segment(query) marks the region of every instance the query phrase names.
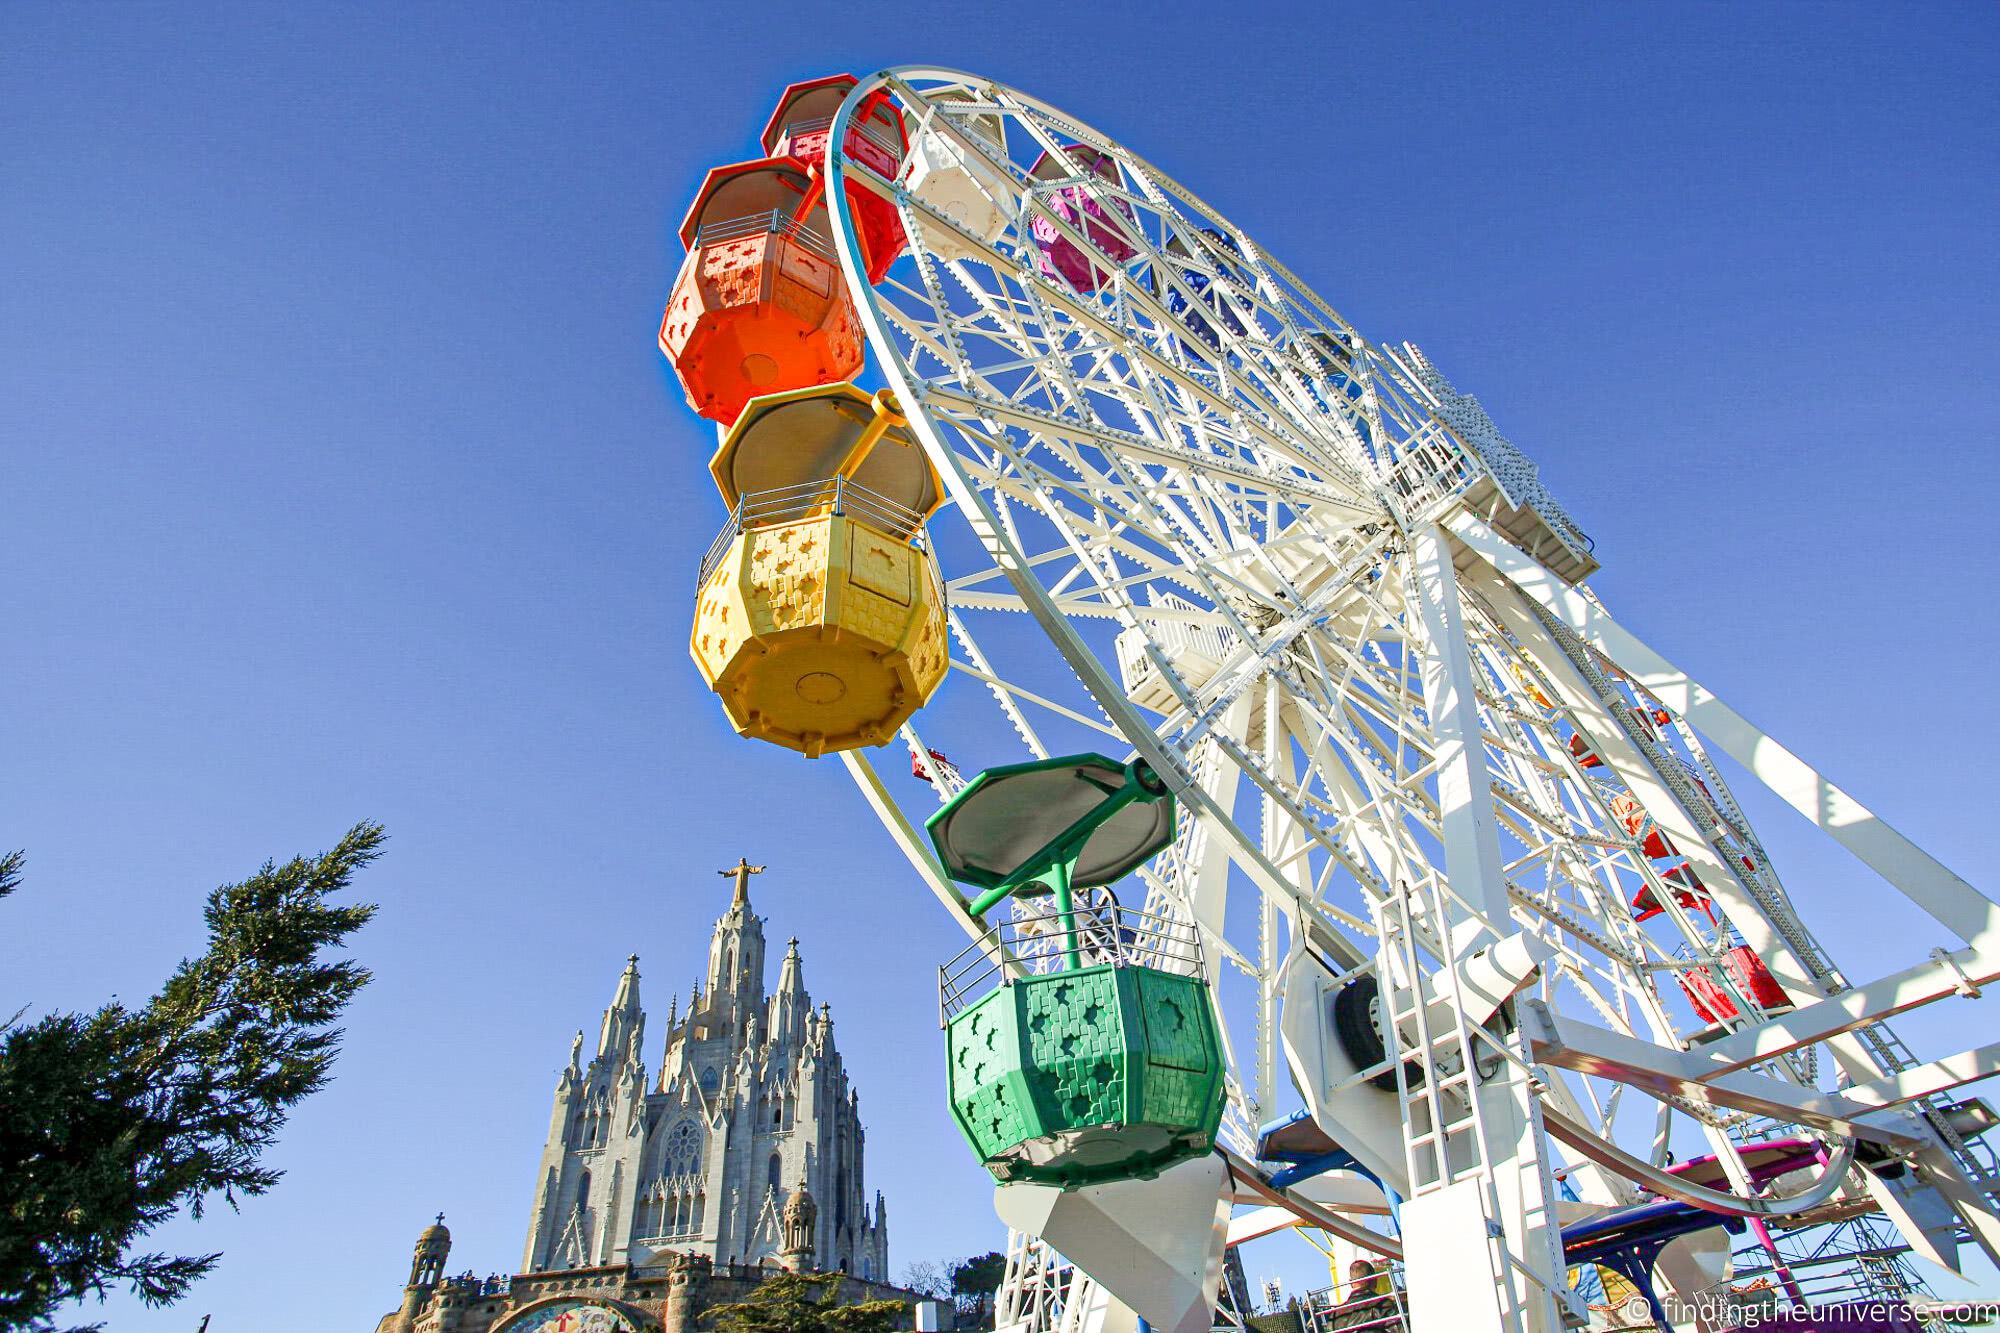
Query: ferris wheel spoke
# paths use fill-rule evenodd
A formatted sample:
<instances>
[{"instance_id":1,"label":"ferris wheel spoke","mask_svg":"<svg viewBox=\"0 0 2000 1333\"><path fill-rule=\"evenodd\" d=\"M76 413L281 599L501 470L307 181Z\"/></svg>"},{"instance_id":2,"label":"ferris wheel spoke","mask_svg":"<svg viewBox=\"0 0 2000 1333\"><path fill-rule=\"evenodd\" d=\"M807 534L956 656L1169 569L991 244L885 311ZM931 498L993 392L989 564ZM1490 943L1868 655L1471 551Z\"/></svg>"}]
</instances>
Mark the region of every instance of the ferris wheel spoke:
<instances>
[{"instance_id":1,"label":"ferris wheel spoke","mask_svg":"<svg viewBox=\"0 0 2000 1333\"><path fill-rule=\"evenodd\" d=\"M1376 517L1376 507L1295 474L1284 475L1216 453L1205 452L1105 426L1100 422L1081 423L1052 413L1004 401L973 390L950 389L934 383L923 392L923 403L955 421L991 421L1040 435L1046 433L1088 447L1111 450L1142 460L1253 487L1296 508L1323 503L1359 516Z\"/></svg>"},{"instance_id":2,"label":"ferris wheel spoke","mask_svg":"<svg viewBox=\"0 0 2000 1333\"><path fill-rule=\"evenodd\" d=\"M1073 442L1044 435L1035 438L1035 444L1060 462L1086 485L1085 502L1101 512L1107 526L1128 527L1145 533L1166 552L1177 552L1183 541L1191 543L1208 560L1221 554L1212 530L1190 516L1186 508L1172 498L1174 472L1164 469L1158 474L1149 473L1141 466L1114 472L1099 468ZM1075 493L1074 487L1064 483L1059 489Z\"/></svg>"},{"instance_id":3,"label":"ferris wheel spoke","mask_svg":"<svg viewBox=\"0 0 2000 1333\"><path fill-rule=\"evenodd\" d=\"M1801 994L1817 994L1820 990L1727 863L1714 853L1695 819L1648 764L1581 677L1563 657L1538 620L1509 598L1506 589L1488 586L1486 600L1517 640L1548 650L1540 655L1541 676L1570 713L1591 730L1594 747L1692 865L1694 873L1772 969L1780 984Z\"/></svg>"},{"instance_id":4,"label":"ferris wheel spoke","mask_svg":"<svg viewBox=\"0 0 2000 1333\"><path fill-rule=\"evenodd\" d=\"M1225 425L1244 436L1237 449L1254 448L1317 474L1327 464L1310 445L1301 450L1299 442L1282 438L1221 393L1183 374L1151 348L1123 338L1101 307L1081 301L1042 278L1022 276L1020 285L1078 334L1095 340L1096 346L1118 348L1124 362L1136 371L1152 375L1160 384L1170 386L1173 396L1185 400L1188 406L1172 410L1168 419L1192 420L1208 424L1211 430Z\"/></svg>"},{"instance_id":5,"label":"ferris wheel spoke","mask_svg":"<svg viewBox=\"0 0 2000 1333\"><path fill-rule=\"evenodd\" d=\"M1085 727L1117 740L1123 740L1122 734L1108 723L1087 716L1033 691L1010 683L966 663L953 659L952 666L995 690L1004 691L1019 700L1032 704Z\"/></svg>"},{"instance_id":6,"label":"ferris wheel spoke","mask_svg":"<svg viewBox=\"0 0 2000 1333\"><path fill-rule=\"evenodd\" d=\"M988 692L1006 719L1032 755L1038 759L1048 759L1050 752L1035 729L1021 711L1011 692L989 683ZM991 665L978 641L968 630L955 610L947 613L947 626L952 636L960 645L967 658L986 676L992 677Z\"/></svg>"},{"instance_id":7,"label":"ferris wheel spoke","mask_svg":"<svg viewBox=\"0 0 2000 1333\"><path fill-rule=\"evenodd\" d=\"M1018 503L1035 506L1046 496L1066 497L1074 502L1063 521L1050 523L1058 531L1070 523L1085 527L1099 541L1115 544L1130 559L1164 569L1170 552L1179 545L1170 533L1153 528L1116 506L1112 497L1091 490L1058 473L1051 473L1022 457L1010 454L1003 469L968 466L968 472L994 494L1003 494ZM1132 539L1141 538L1151 543L1151 550Z\"/></svg>"},{"instance_id":8,"label":"ferris wheel spoke","mask_svg":"<svg viewBox=\"0 0 2000 1333\"><path fill-rule=\"evenodd\" d=\"M1679 716L1707 734L1788 803L1819 825L1912 901L1967 944L2000 939L2000 908L1912 843L1844 791L1751 724L1585 599L1549 591L1540 565L1526 554L1498 548L1482 524L1466 515L1453 528L1500 573L1612 660L1635 674Z\"/></svg>"}]
</instances>

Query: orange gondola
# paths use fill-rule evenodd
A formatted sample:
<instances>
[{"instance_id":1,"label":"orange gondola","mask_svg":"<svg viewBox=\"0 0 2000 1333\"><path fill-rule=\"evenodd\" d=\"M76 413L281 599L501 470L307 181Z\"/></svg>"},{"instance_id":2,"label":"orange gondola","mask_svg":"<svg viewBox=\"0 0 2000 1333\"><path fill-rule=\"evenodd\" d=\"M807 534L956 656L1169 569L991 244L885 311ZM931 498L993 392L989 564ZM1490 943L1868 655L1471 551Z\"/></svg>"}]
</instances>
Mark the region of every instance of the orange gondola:
<instances>
[{"instance_id":1,"label":"orange gondola","mask_svg":"<svg viewBox=\"0 0 2000 1333\"><path fill-rule=\"evenodd\" d=\"M828 243L824 207L813 207L814 180L790 158L772 158L711 169L679 231L689 250L660 326L659 346L675 367L691 407L702 416L726 424L734 422L749 398L849 379L862 368L863 347L854 306Z\"/></svg>"}]
</instances>

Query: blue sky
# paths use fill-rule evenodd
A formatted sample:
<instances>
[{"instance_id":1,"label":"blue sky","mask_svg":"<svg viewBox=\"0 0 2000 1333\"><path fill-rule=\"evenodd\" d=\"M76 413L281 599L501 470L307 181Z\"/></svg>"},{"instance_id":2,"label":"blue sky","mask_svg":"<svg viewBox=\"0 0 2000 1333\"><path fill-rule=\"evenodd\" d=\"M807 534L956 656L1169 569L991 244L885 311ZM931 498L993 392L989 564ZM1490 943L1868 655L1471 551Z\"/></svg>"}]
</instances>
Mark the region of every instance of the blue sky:
<instances>
[{"instance_id":1,"label":"blue sky","mask_svg":"<svg viewBox=\"0 0 2000 1333\"><path fill-rule=\"evenodd\" d=\"M415 1232L443 1208L457 1237L453 1269L516 1267L554 1073L636 949L650 1007L690 985L738 855L771 865L754 887L774 938L797 933L864 1099L871 1182L889 1195L894 1264L997 1244L983 1180L943 1116L932 965L958 948L836 767L735 739L685 656L693 568L721 516L703 467L710 436L682 405L652 337L680 253L671 230L706 167L742 158L785 82L918 60L1011 81L1129 142L1245 227L1375 339L1412 338L1485 403L1599 543L1598 588L1626 621L1975 882L1995 857L1991 480L2000 403L1994 219L2000 212L2000 12L1987 5L1264 7L1182 15L1170 6L196 6L0 7L0 624L0 845L28 848L29 885L0 909L0 1013L143 996L198 942L202 892L374 817L394 839L363 888L385 907L356 947L378 978L355 1006L335 1084L298 1113L274 1159L290 1173L275 1194L159 1239L226 1252L222 1268L176 1311L106 1306L114 1329L362 1329L395 1304ZM1834 954L1852 969L1931 947L1864 869L1763 800L1764 838ZM1932 1055L1971 1044L1983 1026L1961 1008L1908 1025Z\"/></svg>"}]
</instances>

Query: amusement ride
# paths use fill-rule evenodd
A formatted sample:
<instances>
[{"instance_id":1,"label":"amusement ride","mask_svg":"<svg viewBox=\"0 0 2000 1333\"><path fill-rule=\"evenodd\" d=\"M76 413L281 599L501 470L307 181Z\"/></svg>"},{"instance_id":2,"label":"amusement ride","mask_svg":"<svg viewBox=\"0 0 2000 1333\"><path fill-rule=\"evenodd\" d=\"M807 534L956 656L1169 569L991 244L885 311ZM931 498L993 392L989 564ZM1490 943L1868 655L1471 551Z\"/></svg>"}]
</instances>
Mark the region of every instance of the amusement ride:
<instances>
[{"instance_id":1,"label":"amusement ride","mask_svg":"<svg viewBox=\"0 0 2000 1333\"><path fill-rule=\"evenodd\" d=\"M1371 343L1246 233L1136 152L1021 91L958 71L903 68L793 84L765 125L756 158L709 171L679 232L687 251L658 335L694 410L717 425L711 472L729 517L700 566L690 652L740 734L839 762L968 946L938 973L952 1116L995 1182L996 1209L1014 1231L997 1320L1012 1333L1191 1333L1251 1317L1237 1248L1295 1230L1328 1252L1353 1288L1306 1304L1312 1326L1549 1332L1566 1326L1720 1328L1785 1313L1821 1328L1924 1319L1915 1255L1950 1269L2000 1260L1992 1111L1967 1086L2000 1071L2000 1043L1923 1060L1889 1026L1911 1008L1973 1004L2000 973L2000 908L1632 632L1587 587L1597 555L1530 462L1415 345ZM1724 760L1793 807L1881 877L1877 911L1919 950L1884 976L1849 976L1822 949L1724 777ZM968 778L946 754L990 760Z\"/></svg>"}]
</instances>

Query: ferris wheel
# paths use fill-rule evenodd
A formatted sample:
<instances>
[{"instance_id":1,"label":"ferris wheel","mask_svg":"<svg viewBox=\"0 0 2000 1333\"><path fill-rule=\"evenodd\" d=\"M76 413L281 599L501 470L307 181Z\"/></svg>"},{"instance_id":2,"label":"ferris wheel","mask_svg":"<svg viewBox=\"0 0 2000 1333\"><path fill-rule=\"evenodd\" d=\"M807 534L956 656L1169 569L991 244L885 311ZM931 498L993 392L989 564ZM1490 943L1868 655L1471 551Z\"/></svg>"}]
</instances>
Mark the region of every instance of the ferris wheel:
<instances>
[{"instance_id":1,"label":"ferris wheel","mask_svg":"<svg viewBox=\"0 0 2000 1333\"><path fill-rule=\"evenodd\" d=\"M1883 1020L1920 1004L1960 1001L2000 975L2000 909L1621 625L1587 587L1594 547L1492 420L1413 345L1372 343L1228 219L1131 150L1023 92L955 71L908 68L793 85L765 130L766 158L711 172L683 233L690 252L660 336L696 407L724 436L712 468L731 518L703 566L692 653L742 733L839 760L969 946L940 976L956 1120L996 1179L996 1205L1017 1234L1000 1316L1022 1329L1209 1328L1231 1249L1294 1228L1395 1267L1381 1320L1529 1332L1592 1320L1621 1281L1653 1322L1719 1326L1733 1236L1751 1230L1782 1298L1814 1297L1782 1240L1865 1218L1888 1242L1955 1268L1962 1250L2000 1261L1989 1110L1961 1089L2000 1070L2000 1047L1920 1062ZM1709 747L1773 790L1883 877L1934 951L1889 976L1851 981L1814 940ZM882 389L856 388L867 349Z\"/></svg>"}]
</instances>

